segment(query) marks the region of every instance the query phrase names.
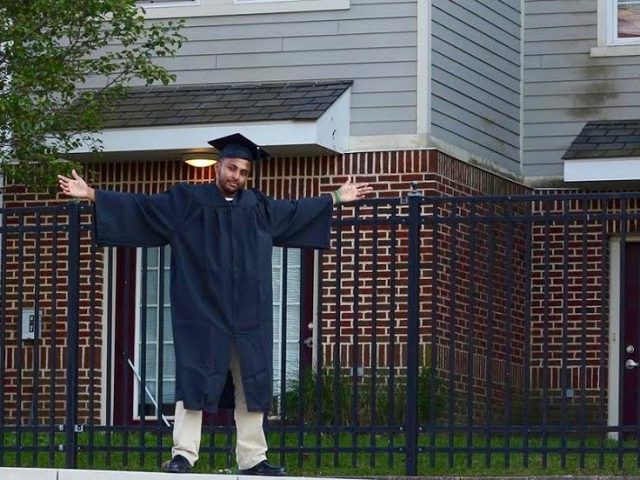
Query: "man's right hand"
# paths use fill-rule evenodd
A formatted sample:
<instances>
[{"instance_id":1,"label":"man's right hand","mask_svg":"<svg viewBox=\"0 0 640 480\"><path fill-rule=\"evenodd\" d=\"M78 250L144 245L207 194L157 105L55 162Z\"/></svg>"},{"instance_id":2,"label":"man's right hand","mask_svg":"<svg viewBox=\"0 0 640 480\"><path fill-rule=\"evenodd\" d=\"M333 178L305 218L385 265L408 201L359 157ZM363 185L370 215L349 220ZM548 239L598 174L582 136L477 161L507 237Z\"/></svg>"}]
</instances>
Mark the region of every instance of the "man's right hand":
<instances>
[{"instance_id":1,"label":"man's right hand","mask_svg":"<svg viewBox=\"0 0 640 480\"><path fill-rule=\"evenodd\" d=\"M95 192L93 188L89 187L82 177L80 177L74 169L72 172L72 178L68 178L62 175L58 175L59 183L61 189L64 194L71 197L93 201L95 201Z\"/></svg>"}]
</instances>

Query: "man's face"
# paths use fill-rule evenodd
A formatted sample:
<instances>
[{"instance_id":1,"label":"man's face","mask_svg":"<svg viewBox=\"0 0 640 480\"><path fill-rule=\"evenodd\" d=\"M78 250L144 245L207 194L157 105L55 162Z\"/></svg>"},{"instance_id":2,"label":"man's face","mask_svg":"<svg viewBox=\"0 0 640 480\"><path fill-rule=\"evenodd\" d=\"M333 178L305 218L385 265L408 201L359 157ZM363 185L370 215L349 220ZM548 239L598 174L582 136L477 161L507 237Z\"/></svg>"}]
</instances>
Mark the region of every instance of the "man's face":
<instances>
[{"instance_id":1,"label":"man's face","mask_svg":"<svg viewBox=\"0 0 640 480\"><path fill-rule=\"evenodd\" d=\"M216 174L216 184L226 196L233 196L239 190L244 189L251 170L251 162L245 159L239 158L224 158L217 163L214 167Z\"/></svg>"}]
</instances>

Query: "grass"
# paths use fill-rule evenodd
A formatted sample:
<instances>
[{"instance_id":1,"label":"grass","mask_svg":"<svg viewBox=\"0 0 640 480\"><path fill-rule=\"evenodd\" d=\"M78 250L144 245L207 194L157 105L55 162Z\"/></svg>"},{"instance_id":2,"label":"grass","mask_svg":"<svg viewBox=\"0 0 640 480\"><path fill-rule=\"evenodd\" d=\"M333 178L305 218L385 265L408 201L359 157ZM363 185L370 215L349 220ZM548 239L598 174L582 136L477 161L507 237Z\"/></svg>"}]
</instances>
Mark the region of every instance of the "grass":
<instances>
[{"instance_id":1,"label":"grass","mask_svg":"<svg viewBox=\"0 0 640 480\"><path fill-rule=\"evenodd\" d=\"M387 426L405 424L406 387L400 379L394 384L375 384L371 380L347 378L329 370L320 376L311 374L288 386L284 395L276 399L275 410L280 412L282 426L272 424L268 434L269 460L285 465L289 475L338 477L401 476L406 474L406 434L397 427ZM446 394L439 379L432 379L429 368L422 368L418 380L418 397L433 400L418 403L417 424L425 425L433 421L441 427L437 432L424 429L419 432L415 454L418 475L485 476L624 475L640 476L640 437L618 442L594 434L586 437L532 434L525 438L521 433L487 433L480 428L471 433L462 428L448 433L442 426L446 423ZM118 427L97 427L78 433L77 466L84 469L158 471L163 461L169 460L172 441L171 428L150 425L127 433ZM14 432L0 434L0 466L65 467L66 452L57 447L65 444L65 433L42 433L25 426L18 435ZM232 473L235 469L235 437L233 428L205 426L199 459L194 473ZM297 431L301 424L306 431Z\"/></svg>"},{"instance_id":2,"label":"grass","mask_svg":"<svg viewBox=\"0 0 640 480\"><path fill-rule=\"evenodd\" d=\"M418 437L417 470L419 475L490 476L501 475L638 475L640 471L640 441L636 439L619 442L592 437L583 440L557 437L531 437L527 440L529 453L523 453L525 438L513 434L508 438L497 435L485 438L480 434L474 434L470 443L466 433L429 435L423 433ZM285 465L290 475L305 476L376 476L405 474L405 436L399 433L389 434L342 433L326 434L287 432L272 432L267 436L270 447L269 459ZM169 459L172 433L167 429L160 434L148 432L121 433L85 432L79 434L78 468L124 470L158 471L163 460ZM5 433L0 454L0 465L5 466L44 467L65 467L65 452L57 450L57 445L64 444L64 434L37 434L22 432L18 449L16 435ZM234 471L234 437L230 431L204 432L200 460L194 469L196 473L229 473ZM547 453L541 451L545 444Z\"/></svg>"}]
</instances>

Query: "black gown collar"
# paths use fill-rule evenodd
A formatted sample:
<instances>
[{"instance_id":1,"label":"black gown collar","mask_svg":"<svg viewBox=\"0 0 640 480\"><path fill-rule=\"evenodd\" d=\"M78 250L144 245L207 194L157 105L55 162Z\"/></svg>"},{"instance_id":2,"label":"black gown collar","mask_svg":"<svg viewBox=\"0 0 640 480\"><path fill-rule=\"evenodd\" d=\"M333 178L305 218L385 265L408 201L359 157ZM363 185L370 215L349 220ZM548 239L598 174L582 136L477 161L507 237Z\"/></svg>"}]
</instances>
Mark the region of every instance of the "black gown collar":
<instances>
[{"instance_id":1,"label":"black gown collar","mask_svg":"<svg viewBox=\"0 0 640 480\"><path fill-rule=\"evenodd\" d=\"M203 185L196 186L196 196L198 203L210 206L238 206L242 201L245 194L243 190L238 191L234 197L233 201L228 201L222 191L217 186L215 183L211 183Z\"/></svg>"}]
</instances>

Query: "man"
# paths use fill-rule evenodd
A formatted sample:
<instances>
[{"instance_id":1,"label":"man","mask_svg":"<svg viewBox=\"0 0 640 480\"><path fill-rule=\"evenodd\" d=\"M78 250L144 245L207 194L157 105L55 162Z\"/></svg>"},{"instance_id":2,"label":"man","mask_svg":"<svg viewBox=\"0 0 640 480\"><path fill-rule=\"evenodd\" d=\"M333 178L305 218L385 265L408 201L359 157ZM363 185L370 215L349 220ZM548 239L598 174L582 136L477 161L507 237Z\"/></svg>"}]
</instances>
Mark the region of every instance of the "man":
<instances>
[{"instance_id":1,"label":"man","mask_svg":"<svg viewBox=\"0 0 640 480\"><path fill-rule=\"evenodd\" d=\"M244 190L254 161L267 157L267 153L241 134L235 134L208 142L220 151L215 184L197 185L180 184L161 194L147 195L94 190L73 170L71 179L60 175L59 181L63 194L95 202L95 238L99 245L152 247L171 244L171 298L173 331L176 354L176 405L172 457L164 469L173 473L187 473L197 460L201 436L202 410L216 412L225 391L230 391L229 370L233 383L237 435L236 452L239 474L281 476L285 474L284 469L266 462L267 445L263 428L263 416L272 403L272 360L273 350L271 252L273 246L292 247L328 248L333 204L360 200L373 189L367 185L348 181L332 194L295 201L274 200L255 190Z\"/></svg>"}]
</instances>

